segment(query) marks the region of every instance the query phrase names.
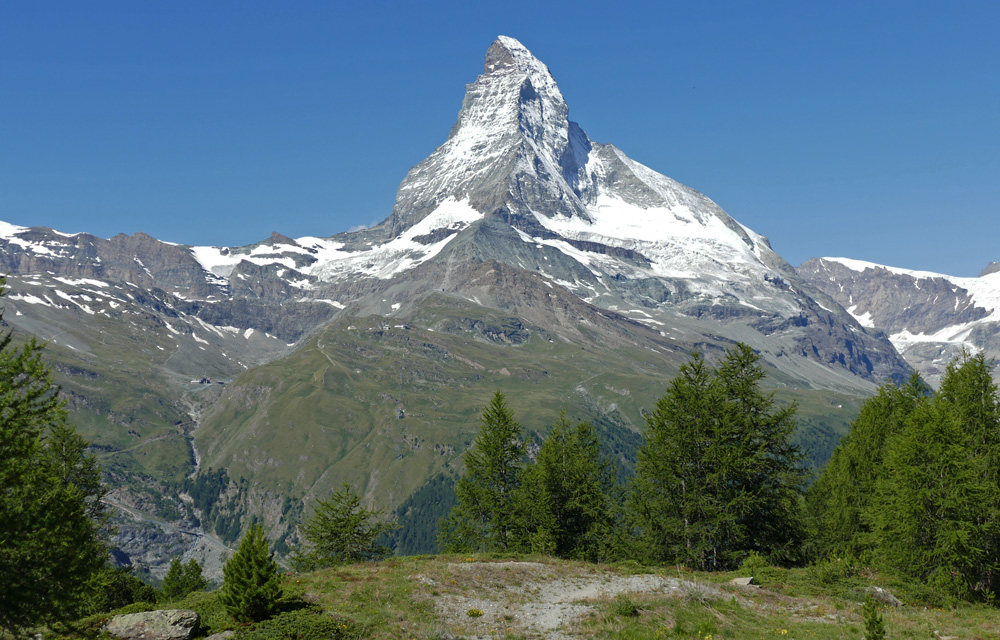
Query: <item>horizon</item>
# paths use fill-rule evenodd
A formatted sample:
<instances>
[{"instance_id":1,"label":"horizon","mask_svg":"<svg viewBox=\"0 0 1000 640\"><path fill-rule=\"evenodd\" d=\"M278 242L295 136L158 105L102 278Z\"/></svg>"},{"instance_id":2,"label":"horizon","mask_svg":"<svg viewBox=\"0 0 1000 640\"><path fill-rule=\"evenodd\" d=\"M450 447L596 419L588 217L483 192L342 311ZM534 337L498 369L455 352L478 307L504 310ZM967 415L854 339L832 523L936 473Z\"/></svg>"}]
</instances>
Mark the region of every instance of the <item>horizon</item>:
<instances>
[{"instance_id":1,"label":"horizon","mask_svg":"<svg viewBox=\"0 0 1000 640\"><path fill-rule=\"evenodd\" d=\"M587 2L567 12L552 6L511 2L502 13L454 2L421 6L299 4L293 13L261 3L175 4L159 7L108 2L85 6L60 3L0 7L0 79L8 94L0 104L0 131L5 142L0 158L0 221L107 237L141 231L169 243L237 247L265 240L274 231L290 237L327 236L381 222L392 210L396 189L408 170L446 140L468 85L482 72L483 56L498 34L516 38L549 68L570 106L570 116L596 142L611 143L640 163L706 194L742 224L769 238L774 249L795 267L810 257L845 257L908 269L971 277L999 257L992 240L998 230L1000 81L992 68L1000 47L990 32L1000 16L1000 6L977 2L951 7L932 2L808 6L782 1L762 9L725 1L703 6L622 5L613 12Z\"/></svg>"}]
</instances>

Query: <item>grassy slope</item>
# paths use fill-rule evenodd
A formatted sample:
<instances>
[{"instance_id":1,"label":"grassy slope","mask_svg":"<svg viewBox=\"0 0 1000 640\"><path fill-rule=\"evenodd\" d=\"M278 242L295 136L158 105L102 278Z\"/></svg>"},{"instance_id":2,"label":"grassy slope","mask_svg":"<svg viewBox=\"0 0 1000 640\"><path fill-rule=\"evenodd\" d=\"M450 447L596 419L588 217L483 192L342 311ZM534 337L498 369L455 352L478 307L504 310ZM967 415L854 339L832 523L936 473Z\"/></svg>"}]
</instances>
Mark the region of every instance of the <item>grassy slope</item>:
<instances>
[{"instance_id":1,"label":"grassy slope","mask_svg":"<svg viewBox=\"0 0 1000 640\"><path fill-rule=\"evenodd\" d=\"M375 316L331 323L290 356L245 372L230 385L224 397L207 416L195 438L206 467L228 467L232 478L245 477L281 493L325 496L331 488L347 481L364 492L379 506L396 506L426 480L449 466L461 470L459 457L477 433L480 411L497 388L503 391L526 430L544 434L562 409L573 419L592 420L613 429L640 431L643 425L642 410L650 410L687 354L639 347L602 348L599 340L570 342L537 330L521 345L486 340L473 329L442 331L382 326L385 321ZM801 441L816 463L823 461L856 412L862 399L858 395L785 387L778 391L781 402L796 401L800 405ZM447 310L428 308L415 325L453 328L464 323L448 321ZM484 322L496 324L503 319L484 316Z\"/></svg>"},{"instance_id":2,"label":"grassy slope","mask_svg":"<svg viewBox=\"0 0 1000 640\"><path fill-rule=\"evenodd\" d=\"M728 582L742 573L693 573L678 568L625 565L592 565L543 557L423 557L398 558L383 563L355 565L284 577L287 612L278 619L242 629L251 638L285 638L309 621L307 608L336 623L323 637L389 639L478 637L517 638L544 637L536 626L555 588L594 586L596 595L583 599L569 598L574 607L563 606L559 630L572 637L650 639L673 637L703 640L785 638L832 640L864 636L861 601L867 586L885 587L907 603L899 609L882 608L882 614L889 638L925 638L986 639L1000 635L1000 622L995 609L977 605L940 606L931 594L866 570L856 574L826 567L787 570L768 567L757 572L763 588L736 587ZM193 608L202 614L201 636L237 626L219 605L216 593L199 593L173 603L161 603L160 608ZM628 591L627 584L661 579L678 580L678 587ZM284 624L284 636L276 630Z\"/></svg>"}]
</instances>

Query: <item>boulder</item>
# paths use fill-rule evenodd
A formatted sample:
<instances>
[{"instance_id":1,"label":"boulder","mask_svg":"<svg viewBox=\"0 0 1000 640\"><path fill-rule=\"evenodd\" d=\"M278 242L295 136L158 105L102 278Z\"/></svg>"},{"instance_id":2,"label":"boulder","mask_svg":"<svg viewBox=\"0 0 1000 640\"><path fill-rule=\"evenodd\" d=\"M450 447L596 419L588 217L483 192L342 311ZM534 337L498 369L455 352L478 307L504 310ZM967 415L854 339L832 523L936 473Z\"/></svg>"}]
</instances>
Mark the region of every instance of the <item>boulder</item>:
<instances>
[{"instance_id":1,"label":"boulder","mask_svg":"<svg viewBox=\"0 0 1000 640\"><path fill-rule=\"evenodd\" d=\"M106 632L124 640L190 640L197 632L200 621L199 616L195 611L187 610L158 610L146 612L114 616L104 628Z\"/></svg>"},{"instance_id":2,"label":"boulder","mask_svg":"<svg viewBox=\"0 0 1000 640\"><path fill-rule=\"evenodd\" d=\"M755 587L759 588L759 585L756 585L753 581L753 577L739 577L731 580L730 583L737 586L748 587Z\"/></svg>"},{"instance_id":3,"label":"boulder","mask_svg":"<svg viewBox=\"0 0 1000 640\"><path fill-rule=\"evenodd\" d=\"M871 598L877 602L896 608L901 606L904 604L889 591L877 586L872 586L865 589L865 593L871 596Z\"/></svg>"}]
</instances>

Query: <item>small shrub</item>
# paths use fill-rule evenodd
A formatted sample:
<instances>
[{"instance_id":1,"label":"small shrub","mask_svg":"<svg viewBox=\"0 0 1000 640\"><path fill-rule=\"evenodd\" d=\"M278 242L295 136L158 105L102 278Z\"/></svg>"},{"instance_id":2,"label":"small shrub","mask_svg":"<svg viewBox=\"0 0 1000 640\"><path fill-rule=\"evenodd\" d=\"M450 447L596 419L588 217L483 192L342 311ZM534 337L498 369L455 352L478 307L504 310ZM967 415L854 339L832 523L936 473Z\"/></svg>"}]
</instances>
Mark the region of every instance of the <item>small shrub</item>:
<instances>
[{"instance_id":1,"label":"small shrub","mask_svg":"<svg viewBox=\"0 0 1000 640\"><path fill-rule=\"evenodd\" d=\"M147 602L136 602L120 608L112 612L113 615L123 615L128 614L141 613L155 610L157 607L155 604Z\"/></svg>"},{"instance_id":2,"label":"small shrub","mask_svg":"<svg viewBox=\"0 0 1000 640\"><path fill-rule=\"evenodd\" d=\"M361 631L353 620L345 617L323 614L309 607L281 613L268 620L254 624L237 632L236 640L309 640L320 638L337 640L343 638L359 637Z\"/></svg>"},{"instance_id":3,"label":"small shrub","mask_svg":"<svg viewBox=\"0 0 1000 640\"><path fill-rule=\"evenodd\" d=\"M702 583L691 581L684 581L680 583L684 592L684 596L687 601L701 604L705 604L709 602L713 599L714 592L709 586Z\"/></svg>"},{"instance_id":4,"label":"small shrub","mask_svg":"<svg viewBox=\"0 0 1000 640\"><path fill-rule=\"evenodd\" d=\"M611 607L612 614L618 617L637 617L641 608L626 594L619 594L615 599Z\"/></svg>"},{"instance_id":5,"label":"small shrub","mask_svg":"<svg viewBox=\"0 0 1000 640\"><path fill-rule=\"evenodd\" d=\"M767 568L769 564L766 558L756 551L750 551L746 558L744 559L740 565L740 572L749 576L756 576L763 569Z\"/></svg>"},{"instance_id":6,"label":"small shrub","mask_svg":"<svg viewBox=\"0 0 1000 640\"><path fill-rule=\"evenodd\" d=\"M865 626L865 631L864 640L885 640L886 636L884 623L876 602L870 595L866 595L863 607L862 615Z\"/></svg>"}]
</instances>

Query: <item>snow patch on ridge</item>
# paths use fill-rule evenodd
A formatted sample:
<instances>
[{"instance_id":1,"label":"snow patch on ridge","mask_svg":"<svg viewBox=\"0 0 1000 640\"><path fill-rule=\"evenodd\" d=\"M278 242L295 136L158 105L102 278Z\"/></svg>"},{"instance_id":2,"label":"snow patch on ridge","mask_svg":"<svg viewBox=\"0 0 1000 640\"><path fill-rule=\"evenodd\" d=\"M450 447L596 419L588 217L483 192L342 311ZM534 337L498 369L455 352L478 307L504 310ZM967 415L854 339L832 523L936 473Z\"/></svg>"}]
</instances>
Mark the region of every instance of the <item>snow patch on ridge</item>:
<instances>
[{"instance_id":1,"label":"snow patch on ridge","mask_svg":"<svg viewBox=\"0 0 1000 640\"><path fill-rule=\"evenodd\" d=\"M1000 272L991 273L983 276L975 277L957 277L933 272L912 270L886 266L870 262L845 258L821 258L821 261L837 263L860 274L867 269L883 269L896 275L909 276L917 280L924 279L942 279L968 292L974 305L985 309L990 312L989 316L977 321L977 323L992 322L1000 322ZM937 336L940 332L933 334Z\"/></svg>"}]
</instances>

